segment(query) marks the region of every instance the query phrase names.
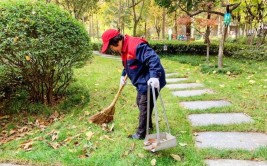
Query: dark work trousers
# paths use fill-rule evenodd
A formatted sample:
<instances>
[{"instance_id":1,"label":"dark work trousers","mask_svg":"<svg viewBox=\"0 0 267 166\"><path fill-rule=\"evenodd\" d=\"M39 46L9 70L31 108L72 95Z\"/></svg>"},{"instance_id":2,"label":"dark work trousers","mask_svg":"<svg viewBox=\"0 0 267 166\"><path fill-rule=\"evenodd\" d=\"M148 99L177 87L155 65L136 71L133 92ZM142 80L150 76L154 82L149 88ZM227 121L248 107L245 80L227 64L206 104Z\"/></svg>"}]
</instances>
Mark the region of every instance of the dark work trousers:
<instances>
[{"instance_id":1,"label":"dark work trousers","mask_svg":"<svg viewBox=\"0 0 267 166\"><path fill-rule=\"evenodd\" d=\"M143 137L146 135L146 131L147 117L147 94L143 94L137 93L136 102L139 109L139 125L137 130L137 134L138 134ZM152 88L150 91L150 110L149 124L149 128L152 128L152 113L154 105L153 103L153 99ZM156 100L158 96L158 92L156 88L155 90L156 98Z\"/></svg>"}]
</instances>

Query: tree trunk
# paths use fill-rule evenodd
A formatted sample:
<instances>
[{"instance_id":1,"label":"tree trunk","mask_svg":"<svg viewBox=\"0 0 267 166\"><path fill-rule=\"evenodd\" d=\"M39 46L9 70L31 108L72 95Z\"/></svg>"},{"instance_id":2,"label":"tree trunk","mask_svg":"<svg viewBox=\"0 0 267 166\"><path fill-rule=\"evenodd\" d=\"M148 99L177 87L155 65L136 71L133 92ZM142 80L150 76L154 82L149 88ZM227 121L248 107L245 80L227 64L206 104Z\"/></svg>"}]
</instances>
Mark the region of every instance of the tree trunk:
<instances>
[{"instance_id":1,"label":"tree trunk","mask_svg":"<svg viewBox=\"0 0 267 166\"><path fill-rule=\"evenodd\" d=\"M144 38L147 38L147 25L145 21L145 28L144 26L145 31L144 34Z\"/></svg>"},{"instance_id":2,"label":"tree trunk","mask_svg":"<svg viewBox=\"0 0 267 166\"><path fill-rule=\"evenodd\" d=\"M166 20L165 22L166 16L166 10L167 9L163 8L163 13L162 26L162 39L165 39L165 24Z\"/></svg>"},{"instance_id":3,"label":"tree trunk","mask_svg":"<svg viewBox=\"0 0 267 166\"><path fill-rule=\"evenodd\" d=\"M206 62L209 62L210 53L209 55L210 51L210 43L207 43L207 50L206 54L207 52L206 58Z\"/></svg>"},{"instance_id":4,"label":"tree trunk","mask_svg":"<svg viewBox=\"0 0 267 166\"><path fill-rule=\"evenodd\" d=\"M206 61L209 62L209 58L210 44L210 39L209 38L211 30L210 31L210 27L211 26L207 25L205 37L205 42L203 42L207 44L207 50ZM208 21L211 17L211 15L209 12L207 15L207 16Z\"/></svg>"},{"instance_id":5,"label":"tree trunk","mask_svg":"<svg viewBox=\"0 0 267 166\"><path fill-rule=\"evenodd\" d=\"M218 68L221 69L223 68L223 57L224 43L225 41L228 28L228 26L226 25L224 25L223 32L219 47L218 60Z\"/></svg>"},{"instance_id":6,"label":"tree trunk","mask_svg":"<svg viewBox=\"0 0 267 166\"><path fill-rule=\"evenodd\" d=\"M178 25L177 18L177 13L175 10L174 15L174 20L175 26L174 26L176 37L177 40L178 32L178 27L177 23Z\"/></svg>"},{"instance_id":7,"label":"tree trunk","mask_svg":"<svg viewBox=\"0 0 267 166\"><path fill-rule=\"evenodd\" d=\"M263 45L265 43L265 39L267 34L267 30L264 30L264 33L261 39L260 45Z\"/></svg>"},{"instance_id":8,"label":"tree trunk","mask_svg":"<svg viewBox=\"0 0 267 166\"><path fill-rule=\"evenodd\" d=\"M186 33L187 41L191 40L190 39L191 33L191 23L188 25L186 25Z\"/></svg>"}]
</instances>

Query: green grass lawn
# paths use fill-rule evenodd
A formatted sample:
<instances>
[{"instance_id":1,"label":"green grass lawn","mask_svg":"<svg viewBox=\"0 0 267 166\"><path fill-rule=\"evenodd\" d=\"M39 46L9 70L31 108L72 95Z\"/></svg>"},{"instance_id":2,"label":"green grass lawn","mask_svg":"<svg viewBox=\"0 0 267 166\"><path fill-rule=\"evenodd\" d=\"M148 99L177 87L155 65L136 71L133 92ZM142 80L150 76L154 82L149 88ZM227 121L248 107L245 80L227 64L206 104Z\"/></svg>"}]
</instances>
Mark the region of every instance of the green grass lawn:
<instances>
[{"instance_id":1,"label":"green grass lawn","mask_svg":"<svg viewBox=\"0 0 267 166\"><path fill-rule=\"evenodd\" d=\"M177 72L179 77L188 77L191 82L196 82L203 83L207 87L214 90L216 94L197 97L180 98L172 96L171 91L165 87L161 92L166 108L172 134L177 137L178 143L177 147L170 149L154 153L143 150L143 141L127 139L127 136L135 132L138 122L138 109L135 103L136 91L134 87L128 83L118 101L116 105L115 120L107 127L111 128L114 125L113 131L107 131L96 125L88 123L88 118L102 109L108 106L112 101L119 87L119 81L122 68L121 62L111 59L95 56L92 62L89 62L85 67L75 70L75 74L76 82L73 84L69 93L70 97L63 103L52 109L64 114L64 117L43 130L36 129L29 134L18 140L14 140L0 146L0 162L14 162L41 165L98 165L100 166L151 165L151 160L155 159L157 165L167 166L168 165L205 165L203 161L206 158L227 158L256 160L267 160L267 148L262 148L251 152L242 150L223 150L209 149L199 150L195 148L194 133L201 131L245 131L262 132L267 133L267 67L266 62L247 62L235 59L225 58L225 66L233 66L242 72L236 76L230 73L226 74L220 74L211 71L205 74L202 73L200 64L204 64L205 57L191 56L176 56L170 57L164 56L161 60L167 72ZM219 109L210 109L209 112L244 112L253 118L254 123L246 124L223 126L214 125L205 127L192 127L186 117L191 113L201 113L204 111L189 111L184 109L179 106L178 102L182 101L201 100L209 100L211 99L224 99L231 102L233 106ZM160 131L167 131L162 114L160 114ZM172 158L171 154L179 155L182 161L178 161ZM21 145L26 142L31 142L30 149L25 150L25 145ZM216 64L216 58L212 57L211 63ZM9 125L16 124L11 121Z\"/></svg>"}]
</instances>

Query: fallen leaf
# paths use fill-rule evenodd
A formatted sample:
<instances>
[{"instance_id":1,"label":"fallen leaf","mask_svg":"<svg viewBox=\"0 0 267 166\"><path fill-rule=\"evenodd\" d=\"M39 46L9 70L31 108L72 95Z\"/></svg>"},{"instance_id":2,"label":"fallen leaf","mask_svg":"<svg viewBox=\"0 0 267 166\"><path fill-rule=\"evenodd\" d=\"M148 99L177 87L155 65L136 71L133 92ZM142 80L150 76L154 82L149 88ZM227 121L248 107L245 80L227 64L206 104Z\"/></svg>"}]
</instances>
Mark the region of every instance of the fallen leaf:
<instances>
[{"instance_id":1,"label":"fallen leaf","mask_svg":"<svg viewBox=\"0 0 267 166\"><path fill-rule=\"evenodd\" d=\"M60 146L60 144L56 142L52 142L48 144L55 149L58 149Z\"/></svg>"},{"instance_id":2,"label":"fallen leaf","mask_svg":"<svg viewBox=\"0 0 267 166\"><path fill-rule=\"evenodd\" d=\"M32 150L32 147L33 141L29 140L31 141L26 142L20 145L22 146L24 150L28 151Z\"/></svg>"},{"instance_id":3,"label":"fallen leaf","mask_svg":"<svg viewBox=\"0 0 267 166\"><path fill-rule=\"evenodd\" d=\"M92 131L90 131L86 133L87 138L88 142L92 137L94 134Z\"/></svg>"},{"instance_id":4,"label":"fallen leaf","mask_svg":"<svg viewBox=\"0 0 267 166\"><path fill-rule=\"evenodd\" d=\"M114 122L109 129L110 133L112 131L114 131Z\"/></svg>"},{"instance_id":5,"label":"fallen leaf","mask_svg":"<svg viewBox=\"0 0 267 166\"><path fill-rule=\"evenodd\" d=\"M135 143L132 143L130 149L128 150L133 151L135 147Z\"/></svg>"},{"instance_id":6,"label":"fallen leaf","mask_svg":"<svg viewBox=\"0 0 267 166\"><path fill-rule=\"evenodd\" d=\"M26 54L25 59L28 61L32 60L31 59L31 57L27 55Z\"/></svg>"},{"instance_id":7,"label":"fallen leaf","mask_svg":"<svg viewBox=\"0 0 267 166\"><path fill-rule=\"evenodd\" d=\"M156 159L152 159L151 161L151 165L154 166L156 165Z\"/></svg>"},{"instance_id":8,"label":"fallen leaf","mask_svg":"<svg viewBox=\"0 0 267 166\"><path fill-rule=\"evenodd\" d=\"M138 157L143 158L144 158L144 154L140 153L138 153Z\"/></svg>"},{"instance_id":9,"label":"fallen leaf","mask_svg":"<svg viewBox=\"0 0 267 166\"><path fill-rule=\"evenodd\" d=\"M75 146L79 146L81 144L77 141L75 141L74 144Z\"/></svg>"},{"instance_id":10,"label":"fallen leaf","mask_svg":"<svg viewBox=\"0 0 267 166\"><path fill-rule=\"evenodd\" d=\"M18 132L22 133L23 132L27 132L28 131L28 127L26 126L23 127L19 129L18 128Z\"/></svg>"},{"instance_id":11,"label":"fallen leaf","mask_svg":"<svg viewBox=\"0 0 267 166\"><path fill-rule=\"evenodd\" d=\"M257 81L253 80L249 80L250 85L251 84L253 84Z\"/></svg>"},{"instance_id":12,"label":"fallen leaf","mask_svg":"<svg viewBox=\"0 0 267 166\"><path fill-rule=\"evenodd\" d=\"M123 157L126 156L130 155L129 154L129 151L128 150L124 152Z\"/></svg>"},{"instance_id":13,"label":"fallen leaf","mask_svg":"<svg viewBox=\"0 0 267 166\"><path fill-rule=\"evenodd\" d=\"M58 139L59 131L54 131L52 134L52 141L57 140Z\"/></svg>"},{"instance_id":14,"label":"fallen leaf","mask_svg":"<svg viewBox=\"0 0 267 166\"><path fill-rule=\"evenodd\" d=\"M175 154L171 154L171 157L176 160L179 161L181 161L181 157L180 156Z\"/></svg>"},{"instance_id":15,"label":"fallen leaf","mask_svg":"<svg viewBox=\"0 0 267 166\"><path fill-rule=\"evenodd\" d=\"M0 116L0 120L5 119L7 119L11 116L6 115L4 116Z\"/></svg>"},{"instance_id":16,"label":"fallen leaf","mask_svg":"<svg viewBox=\"0 0 267 166\"><path fill-rule=\"evenodd\" d=\"M179 143L179 145L183 147L188 145L185 143Z\"/></svg>"},{"instance_id":17,"label":"fallen leaf","mask_svg":"<svg viewBox=\"0 0 267 166\"><path fill-rule=\"evenodd\" d=\"M90 112L88 111L86 111L85 110L84 115L86 115L86 116L90 114Z\"/></svg>"},{"instance_id":18,"label":"fallen leaf","mask_svg":"<svg viewBox=\"0 0 267 166\"><path fill-rule=\"evenodd\" d=\"M100 141L101 140L105 139L103 138L113 141L115 141L109 137L110 136L104 135L100 137Z\"/></svg>"}]
</instances>

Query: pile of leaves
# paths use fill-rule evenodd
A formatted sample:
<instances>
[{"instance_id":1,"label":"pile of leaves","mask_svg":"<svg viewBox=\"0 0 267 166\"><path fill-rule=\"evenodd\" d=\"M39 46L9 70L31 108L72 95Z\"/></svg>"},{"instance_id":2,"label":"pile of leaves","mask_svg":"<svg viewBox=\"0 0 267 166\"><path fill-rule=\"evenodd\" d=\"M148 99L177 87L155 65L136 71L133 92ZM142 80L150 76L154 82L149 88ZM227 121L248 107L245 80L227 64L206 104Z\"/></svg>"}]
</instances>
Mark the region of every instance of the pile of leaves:
<instances>
[{"instance_id":1,"label":"pile of leaves","mask_svg":"<svg viewBox=\"0 0 267 166\"><path fill-rule=\"evenodd\" d=\"M27 135L33 135L36 130L42 131L54 122L59 120L63 118L64 117L63 113L61 116L58 112L54 112L53 114L48 117L35 117L29 118L29 115L26 115L26 113L22 113L25 115L21 116L25 118L23 118L18 120L16 117L8 115L2 116L0 116L0 122L1 120L0 127L0 145L1 145L13 140L18 140L22 138ZM28 145L23 149L29 149L29 145ZM31 119L36 119L34 120L29 120Z\"/></svg>"}]
</instances>

